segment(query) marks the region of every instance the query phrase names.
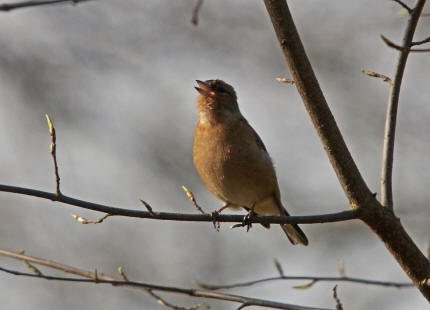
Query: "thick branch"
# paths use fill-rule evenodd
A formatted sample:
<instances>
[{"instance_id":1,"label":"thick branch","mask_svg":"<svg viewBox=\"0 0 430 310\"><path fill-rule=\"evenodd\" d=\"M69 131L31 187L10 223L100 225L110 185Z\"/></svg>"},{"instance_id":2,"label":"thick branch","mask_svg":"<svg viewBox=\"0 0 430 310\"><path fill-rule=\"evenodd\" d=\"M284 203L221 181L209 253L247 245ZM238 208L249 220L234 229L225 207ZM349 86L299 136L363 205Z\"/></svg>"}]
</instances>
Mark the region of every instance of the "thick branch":
<instances>
[{"instance_id":1,"label":"thick branch","mask_svg":"<svg viewBox=\"0 0 430 310\"><path fill-rule=\"evenodd\" d=\"M430 286L425 284L430 275L430 263L406 232L400 222L393 213L382 207L370 192L360 174L348 150L319 86L303 47L285 0L265 0L266 7L269 14L286 60L288 64L293 78L307 110L318 133L332 165L345 192L353 207L360 209L359 216L379 237L417 287L419 287L423 295L430 301ZM419 0L418 4L426 2L423 0Z\"/></svg>"},{"instance_id":2,"label":"thick branch","mask_svg":"<svg viewBox=\"0 0 430 310\"><path fill-rule=\"evenodd\" d=\"M393 160L395 137L396 122L400 91L403 76L406 64L416 27L426 1L427 0L418 0L415 7L411 10L408 24L404 33L402 48L399 53L394 76L393 81L390 86L390 91L386 115L383 149L381 175L380 183L381 191L381 204L385 207L392 209L393 205L392 178Z\"/></svg>"},{"instance_id":3,"label":"thick branch","mask_svg":"<svg viewBox=\"0 0 430 310\"><path fill-rule=\"evenodd\" d=\"M373 198L372 194L365 183L345 143L334 118L327 104L304 49L289 11L287 4L285 0L265 0L266 7L270 16L283 52L288 64L292 77L315 127L325 150L341 184L352 206L357 206L362 202Z\"/></svg>"},{"instance_id":4,"label":"thick branch","mask_svg":"<svg viewBox=\"0 0 430 310\"><path fill-rule=\"evenodd\" d=\"M26 1L14 3L8 3L0 4L0 11L10 11L15 9L31 7L37 6L48 5L58 4L68 2L70 2L74 4L81 2L92 1L90 0L43 0L39 1L35 0L37 1Z\"/></svg>"},{"instance_id":5,"label":"thick branch","mask_svg":"<svg viewBox=\"0 0 430 310\"><path fill-rule=\"evenodd\" d=\"M85 278L74 278L49 276L41 274L34 274L21 272L0 267L0 271L6 272L11 274L50 280L103 284L110 284L114 286L124 286L142 289L148 291L156 291L199 297L236 302L243 304L252 305L269 308L292 310L329 310L320 308L307 307L271 301L230 294L221 293L197 289L187 289L168 286L164 286L145 283L116 278L99 273L84 270L47 260L0 249L0 254L21 260L43 265L47 267L63 271L64 272L74 274Z\"/></svg>"}]
</instances>

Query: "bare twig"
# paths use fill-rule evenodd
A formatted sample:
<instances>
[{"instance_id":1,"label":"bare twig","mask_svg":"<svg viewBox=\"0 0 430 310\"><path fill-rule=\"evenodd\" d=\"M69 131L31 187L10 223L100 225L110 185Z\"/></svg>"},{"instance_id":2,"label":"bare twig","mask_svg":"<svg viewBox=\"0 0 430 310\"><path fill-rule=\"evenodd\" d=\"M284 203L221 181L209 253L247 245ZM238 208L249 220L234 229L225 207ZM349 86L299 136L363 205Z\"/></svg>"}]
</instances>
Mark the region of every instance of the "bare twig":
<instances>
[{"instance_id":1,"label":"bare twig","mask_svg":"<svg viewBox=\"0 0 430 310\"><path fill-rule=\"evenodd\" d=\"M388 46L401 52L407 53L412 52L430 52L430 49L415 49L409 47L413 45L412 42L407 46L401 46L396 44L383 35L380 35L381 38ZM418 44L414 44L416 45L418 45Z\"/></svg>"},{"instance_id":2,"label":"bare twig","mask_svg":"<svg viewBox=\"0 0 430 310\"><path fill-rule=\"evenodd\" d=\"M429 37L425 39L420 41L412 42L411 41L411 46L421 45L427 43L429 43L430 41L430 37Z\"/></svg>"},{"instance_id":3,"label":"bare twig","mask_svg":"<svg viewBox=\"0 0 430 310\"><path fill-rule=\"evenodd\" d=\"M35 0L36 1L26 1L14 3L10 3L0 4L0 11L10 11L15 9L32 7L36 6L51 5L63 3L67 2L71 2L73 4L77 4L77 3L90 1L92 0L43 0L39 1Z\"/></svg>"},{"instance_id":4,"label":"bare twig","mask_svg":"<svg viewBox=\"0 0 430 310\"><path fill-rule=\"evenodd\" d=\"M95 224L102 223L107 217L111 216L110 214L106 214L102 217L96 220L89 220L85 218L75 214L71 214L73 218L82 224Z\"/></svg>"},{"instance_id":5,"label":"bare twig","mask_svg":"<svg viewBox=\"0 0 430 310\"><path fill-rule=\"evenodd\" d=\"M337 287L339 286L335 285L333 289L333 297L336 303L336 310L343 310L343 307L341 302L337 294Z\"/></svg>"},{"instance_id":6,"label":"bare twig","mask_svg":"<svg viewBox=\"0 0 430 310\"><path fill-rule=\"evenodd\" d=\"M124 281L128 281L128 279L126 275L125 274L123 267L119 266L117 270L121 277Z\"/></svg>"},{"instance_id":7,"label":"bare twig","mask_svg":"<svg viewBox=\"0 0 430 310\"><path fill-rule=\"evenodd\" d=\"M362 69L361 72L371 77L374 77L382 79L384 82L388 82L390 84L392 83L391 78L388 77L388 76L371 71Z\"/></svg>"},{"instance_id":8,"label":"bare twig","mask_svg":"<svg viewBox=\"0 0 430 310\"><path fill-rule=\"evenodd\" d=\"M37 268L33 265L27 260L24 260L24 261L26 265L30 270L31 271L36 275L42 275L42 274L38 268Z\"/></svg>"},{"instance_id":9,"label":"bare twig","mask_svg":"<svg viewBox=\"0 0 430 310\"><path fill-rule=\"evenodd\" d=\"M284 274L282 266L279 261L275 258L274 261L275 266L277 270L281 277L284 277Z\"/></svg>"},{"instance_id":10,"label":"bare twig","mask_svg":"<svg viewBox=\"0 0 430 310\"><path fill-rule=\"evenodd\" d=\"M153 211L152 207L146 202L144 200L140 200L140 201L145 207L147 209L151 216L156 216L154 212Z\"/></svg>"},{"instance_id":11,"label":"bare twig","mask_svg":"<svg viewBox=\"0 0 430 310\"><path fill-rule=\"evenodd\" d=\"M384 135L383 148L382 163L380 183L381 191L381 205L392 210L393 208L392 177L395 136L397 113L399 101L400 90L404 71L409 53L411 51L410 47L412 42L416 27L426 0L417 0L416 5L410 14L410 18L404 34L403 43L399 53L398 60L395 68L394 79L390 86L390 91L386 115ZM387 42L384 38L382 35L385 42Z\"/></svg>"},{"instance_id":12,"label":"bare twig","mask_svg":"<svg viewBox=\"0 0 430 310\"><path fill-rule=\"evenodd\" d=\"M213 222L213 218L211 214L189 214L179 213L157 212L150 213L146 211L119 208L90 202L73 198L62 194L58 195L54 193L46 192L32 189L0 184L0 192L8 192L32 196L59 202L69 205L73 205L82 208L105 213L111 216L121 216L159 220L206 222ZM255 223L271 223L275 224L292 223L305 224L320 223L337 222L357 219L360 213L359 210L347 210L339 212L327 214L304 216L254 216L251 220ZM215 219L220 222L230 222L243 223L243 215L220 215Z\"/></svg>"},{"instance_id":13,"label":"bare twig","mask_svg":"<svg viewBox=\"0 0 430 310\"><path fill-rule=\"evenodd\" d=\"M413 283L399 282L382 281L365 279L360 278L343 276L333 277L326 277L304 276L280 276L276 277L270 277L251 281L222 285L215 285L204 283L196 282L200 287L209 290L214 290L227 289L252 286L258 284L267 282L280 281L296 281L298 280L311 281L309 284L294 286L294 288L309 288L314 284L318 282L345 282L361 284L377 286L389 287L398 288L412 288L414 287Z\"/></svg>"},{"instance_id":14,"label":"bare twig","mask_svg":"<svg viewBox=\"0 0 430 310\"><path fill-rule=\"evenodd\" d=\"M391 0L397 3L403 7L403 8L407 10L410 15L412 13L412 9L402 1L400 0Z\"/></svg>"},{"instance_id":15,"label":"bare twig","mask_svg":"<svg viewBox=\"0 0 430 310\"><path fill-rule=\"evenodd\" d=\"M193 205L197 210L200 214L207 214L207 213L203 211L203 210L197 203L195 198L193 194L187 187L183 186L182 187L182 188L186 194L189 199L190 199L193 204Z\"/></svg>"},{"instance_id":16,"label":"bare twig","mask_svg":"<svg viewBox=\"0 0 430 310\"><path fill-rule=\"evenodd\" d=\"M50 152L53 160L54 168L54 172L56 183L56 192L57 196L61 195L60 186L60 180L57 161L56 154L56 132L53 123L48 114L45 114L48 126L49 132L51 137Z\"/></svg>"},{"instance_id":17,"label":"bare twig","mask_svg":"<svg viewBox=\"0 0 430 310\"><path fill-rule=\"evenodd\" d=\"M83 278L60 277L50 276L41 274L25 273L0 267L0 271L5 272L19 276L23 276L51 280L86 283L109 284L116 286L125 286L140 289L147 291L157 291L205 298L223 300L257 306L277 309L298 310L328 310L324 309L300 306L284 303L275 302L267 300L253 298L237 295L219 293L205 290L180 288L167 286L156 285L142 282L130 281L126 281L99 273L92 272L61 264L56 262L38 258L9 251L0 249L0 254L22 260L26 260L38 264L65 272L80 276Z\"/></svg>"},{"instance_id":18,"label":"bare twig","mask_svg":"<svg viewBox=\"0 0 430 310\"><path fill-rule=\"evenodd\" d=\"M338 259L337 264L337 268L340 276L342 277L346 277L345 267L344 260L342 259Z\"/></svg>"},{"instance_id":19,"label":"bare twig","mask_svg":"<svg viewBox=\"0 0 430 310\"><path fill-rule=\"evenodd\" d=\"M172 304L168 302L163 298L151 290L147 290L148 294L155 299L156 299L157 303L163 306L167 307L171 309L180 310L189 310L189 308L180 307Z\"/></svg>"},{"instance_id":20,"label":"bare twig","mask_svg":"<svg viewBox=\"0 0 430 310\"><path fill-rule=\"evenodd\" d=\"M151 297L155 298L158 304L165 306L172 309L179 310L189 310L193 307L189 308L187 308L179 307L168 302L150 290L147 290L147 292ZM129 280L125 273L123 268L120 265L117 270L123 281L129 281Z\"/></svg>"},{"instance_id":21,"label":"bare twig","mask_svg":"<svg viewBox=\"0 0 430 310\"><path fill-rule=\"evenodd\" d=\"M279 77L275 79L279 82L284 83L294 84L296 82L292 79L288 79L283 77Z\"/></svg>"},{"instance_id":22,"label":"bare twig","mask_svg":"<svg viewBox=\"0 0 430 310\"><path fill-rule=\"evenodd\" d=\"M193 10L192 18L191 19L191 23L196 26L198 25L198 20L199 22L198 16L200 9L203 3L203 0L197 0L197 2Z\"/></svg>"}]
</instances>

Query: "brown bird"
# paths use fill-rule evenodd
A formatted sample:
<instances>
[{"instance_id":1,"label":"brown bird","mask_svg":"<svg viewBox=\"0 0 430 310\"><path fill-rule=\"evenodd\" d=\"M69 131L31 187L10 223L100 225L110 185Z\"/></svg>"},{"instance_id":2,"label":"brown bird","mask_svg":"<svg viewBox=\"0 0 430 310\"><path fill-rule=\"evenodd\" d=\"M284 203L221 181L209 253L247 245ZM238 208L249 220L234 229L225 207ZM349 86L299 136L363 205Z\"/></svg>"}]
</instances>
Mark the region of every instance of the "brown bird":
<instances>
[{"instance_id":1,"label":"brown bird","mask_svg":"<svg viewBox=\"0 0 430 310\"><path fill-rule=\"evenodd\" d=\"M199 87L195 87L200 94L197 100L198 123L194 134L193 155L194 164L204 184L224 205L219 212L227 208L252 210L258 215L289 215L281 203L280 193L276 175L272 161L262 141L258 135L242 115L239 109L235 92L232 86L220 80L208 80L204 82L197 80ZM280 224L291 243L308 245L308 241L303 231L295 224ZM270 224L265 225L269 229Z\"/></svg>"}]
</instances>

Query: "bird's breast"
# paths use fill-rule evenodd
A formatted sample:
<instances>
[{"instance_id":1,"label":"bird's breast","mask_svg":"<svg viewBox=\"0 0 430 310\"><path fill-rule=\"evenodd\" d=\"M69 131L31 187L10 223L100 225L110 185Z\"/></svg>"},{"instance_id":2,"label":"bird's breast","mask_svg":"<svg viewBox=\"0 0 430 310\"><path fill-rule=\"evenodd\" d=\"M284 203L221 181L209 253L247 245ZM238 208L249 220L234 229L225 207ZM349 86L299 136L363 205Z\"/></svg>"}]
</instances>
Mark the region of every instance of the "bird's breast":
<instances>
[{"instance_id":1,"label":"bird's breast","mask_svg":"<svg viewBox=\"0 0 430 310\"><path fill-rule=\"evenodd\" d=\"M193 157L195 166L202 180L208 189L221 200L239 205L247 206L277 190L277 181L271 160L266 151L259 146L255 139L255 133L247 123L233 119L228 119L222 122L211 122L207 120L198 123L194 136Z\"/></svg>"}]
</instances>

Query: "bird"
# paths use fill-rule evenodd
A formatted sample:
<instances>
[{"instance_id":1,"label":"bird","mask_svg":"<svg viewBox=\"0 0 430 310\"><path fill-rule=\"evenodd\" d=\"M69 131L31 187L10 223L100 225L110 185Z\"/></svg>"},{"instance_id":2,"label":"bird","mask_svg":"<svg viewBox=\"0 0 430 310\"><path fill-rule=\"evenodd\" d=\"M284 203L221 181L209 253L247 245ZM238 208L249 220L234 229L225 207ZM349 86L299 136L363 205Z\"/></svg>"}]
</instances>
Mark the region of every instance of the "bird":
<instances>
[{"instance_id":1,"label":"bird","mask_svg":"<svg viewBox=\"0 0 430 310\"><path fill-rule=\"evenodd\" d=\"M193 140L193 161L196 169L202 181L209 191L219 199L223 204L218 213L225 209L236 210L244 209L261 216L288 216L288 213L281 203L281 196L274 165L262 140L241 113L237 102L237 98L234 88L222 80L213 79L204 81L196 80L199 87L195 87L199 94L197 101L197 110L198 118ZM279 224L292 244L299 244L308 245L308 238L297 224ZM270 228L270 224L263 224L266 228Z\"/></svg>"}]
</instances>

